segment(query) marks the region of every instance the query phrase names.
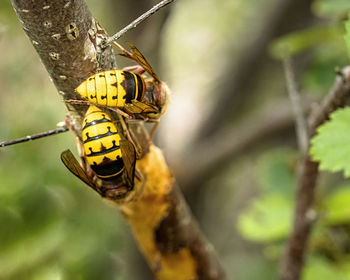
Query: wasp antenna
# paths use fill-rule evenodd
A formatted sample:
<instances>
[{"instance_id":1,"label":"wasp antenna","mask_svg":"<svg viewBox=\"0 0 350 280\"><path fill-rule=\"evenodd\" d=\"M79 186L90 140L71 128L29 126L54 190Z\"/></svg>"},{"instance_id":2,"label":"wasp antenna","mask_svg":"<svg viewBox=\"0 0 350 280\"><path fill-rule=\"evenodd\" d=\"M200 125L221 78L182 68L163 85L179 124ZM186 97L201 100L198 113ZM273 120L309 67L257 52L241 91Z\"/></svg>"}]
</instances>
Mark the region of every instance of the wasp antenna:
<instances>
[{"instance_id":1,"label":"wasp antenna","mask_svg":"<svg viewBox=\"0 0 350 280\"><path fill-rule=\"evenodd\" d=\"M44 132L39 133L12 140L0 142L0 147L3 147L12 145L37 139L49 136L54 135L68 131L68 128L65 126L63 126L58 128Z\"/></svg>"},{"instance_id":2,"label":"wasp antenna","mask_svg":"<svg viewBox=\"0 0 350 280\"><path fill-rule=\"evenodd\" d=\"M124 35L125 33L134 28L140 23L149 17L163 7L169 4L175 0L163 0L146 12L132 22L121 30L103 42L102 43L101 48L105 48L109 45L114 41L115 41Z\"/></svg>"}]
</instances>

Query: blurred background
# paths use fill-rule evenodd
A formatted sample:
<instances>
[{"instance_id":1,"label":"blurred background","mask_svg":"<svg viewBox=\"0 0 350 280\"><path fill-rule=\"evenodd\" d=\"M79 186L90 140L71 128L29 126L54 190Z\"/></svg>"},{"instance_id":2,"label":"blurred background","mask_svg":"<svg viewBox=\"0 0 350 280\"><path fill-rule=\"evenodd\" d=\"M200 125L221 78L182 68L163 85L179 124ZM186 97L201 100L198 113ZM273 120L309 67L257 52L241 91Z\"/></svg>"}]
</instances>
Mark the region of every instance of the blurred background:
<instances>
[{"instance_id":1,"label":"blurred background","mask_svg":"<svg viewBox=\"0 0 350 280\"><path fill-rule=\"evenodd\" d=\"M119 42L130 41L140 49L162 79L168 83L172 91L171 105L162 120L155 136L155 142L164 150L167 160L207 238L211 241L230 279L260 280L275 279L285 242L291 228L293 201L296 183L295 166L298 156L292 111L287 94L280 54L287 47L292 56L306 111L310 108L312 102L320 100L329 90L335 78L334 68L345 66L348 62L343 36L343 23L350 8L348 0L220 0L177 0L124 36ZM147 266L139 254L128 227L117 210L106 203L66 170L59 160L60 152L68 148L75 150L74 138L68 133L0 149L0 279L152 279ZM0 1L0 141L16 138L54 128L65 116L65 108L37 55L21 28L9 1ZM312 234L303 280L322 279L350 279L350 182L342 179L341 174L327 174L321 176L317 193L316 208L319 215ZM87 0L93 14L111 35L158 2L149 0L117 1L108 0L97 1ZM119 66L126 66L127 60L119 58Z\"/></svg>"}]
</instances>

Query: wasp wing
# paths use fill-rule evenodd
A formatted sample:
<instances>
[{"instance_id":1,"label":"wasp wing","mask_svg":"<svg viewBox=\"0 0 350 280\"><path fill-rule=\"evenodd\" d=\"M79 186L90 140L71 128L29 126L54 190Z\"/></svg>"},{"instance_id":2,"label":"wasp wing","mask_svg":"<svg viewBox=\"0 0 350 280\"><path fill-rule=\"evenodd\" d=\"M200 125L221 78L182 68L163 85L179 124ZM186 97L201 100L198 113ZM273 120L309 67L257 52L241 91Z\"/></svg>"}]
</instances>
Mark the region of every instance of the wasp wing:
<instances>
[{"instance_id":1,"label":"wasp wing","mask_svg":"<svg viewBox=\"0 0 350 280\"><path fill-rule=\"evenodd\" d=\"M132 104L130 104L126 103L125 106L126 111L133 114L152 113L159 113L159 109L155 106L151 104L147 104L136 100L132 100Z\"/></svg>"},{"instance_id":2,"label":"wasp wing","mask_svg":"<svg viewBox=\"0 0 350 280\"><path fill-rule=\"evenodd\" d=\"M131 186L131 188L134 184L135 169L136 159L136 152L134 147L132 143L126 140L120 140L120 145L121 151L127 177Z\"/></svg>"},{"instance_id":3,"label":"wasp wing","mask_svg":"<svg viewBox=\"0 0 350 280\"><path fill-rule=\"evenodd\" d=\"M134 57L140 66L142 66L145 70L147 72L157 81L160 82L159 78L158 77L146 59L138 49L132 43L128 42L126 42L130 48L132 52Z\"/></svg>"},{"instance_id":4,"label":"wasp wing","mask_svg":"<svg viewBox=\"0 0 350 280\"><path fill-rule=\"evenodd\" d=\"M94 189L95 189L95 187L91 180L83 169L70 150L69 149L64 151L61 154L61 159L64 165L77 177L83 181L88 185Z\"/></svg>"}]
</instances>

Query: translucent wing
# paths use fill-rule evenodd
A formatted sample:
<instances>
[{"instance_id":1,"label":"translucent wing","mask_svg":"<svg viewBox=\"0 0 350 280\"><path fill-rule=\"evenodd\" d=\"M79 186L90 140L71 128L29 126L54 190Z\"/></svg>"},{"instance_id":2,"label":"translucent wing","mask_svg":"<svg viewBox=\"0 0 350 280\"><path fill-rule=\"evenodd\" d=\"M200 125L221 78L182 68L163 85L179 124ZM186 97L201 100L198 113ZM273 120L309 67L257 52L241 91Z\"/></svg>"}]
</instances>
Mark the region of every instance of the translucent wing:
<instances>
[{"instance_id":1,"label":"translucent wing","mask_svg":"<svg viewBox=\"0 0 350 280\"><path fill-rule=\"evenodd\" d=\"M127 111L128 112L133 114L150 113L159 113L159 109L156 106L149 104L144 103L136 100L132 100L132 104L125 104L125 108Z\"/></svg>"},{"instance_id":2,"label":"translucent wing","mask_svg":"<svg viewBox=\"0 0 350 280\"><path fill-rule=\"evenodd\" d=\"M156 81L160 82L159 78L158 77L151 66L150 65L142 54L132 43L128 42L126 42L130 48L133 54L133 56L139 65L143 67Z\"/></svg>"},{"instance_id":3,"label":"translucent wing","mask_svg":"<svg viewBox=\"0 0 350 280\"><path fill-rule=\"evenodd\" d=\"M95 187L91 180L83 169L70 150L66 150L61 153L61 159L64 165L77 177L83 181L88 185L94 189L95 189Z\"/></svg>"},{"instance_id":4,"label":"translucent wing","mask_svg":"<svg viewBox=\"0 0 350 280\"><path fill-rule=\"evenodd\" d=\"M131 185L131 188L134 184L135 168L136 158L136 154L135 149L131 142L130 142L126 140L120 140L120 146L122 154L123 161L125 166L125 169L128 180Z\"/></svg>"}]
</instances>

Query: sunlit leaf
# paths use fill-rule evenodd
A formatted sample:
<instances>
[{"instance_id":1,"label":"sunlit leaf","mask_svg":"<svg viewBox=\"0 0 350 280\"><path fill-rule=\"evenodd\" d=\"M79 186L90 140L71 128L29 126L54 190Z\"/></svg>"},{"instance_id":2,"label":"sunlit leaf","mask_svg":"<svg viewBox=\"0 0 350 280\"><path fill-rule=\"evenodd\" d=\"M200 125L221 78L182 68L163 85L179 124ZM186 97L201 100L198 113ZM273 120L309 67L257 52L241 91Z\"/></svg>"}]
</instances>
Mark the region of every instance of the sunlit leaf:
<instances>
[{"instance_id":1,"label":"sunlit leaf","mask_svg":"<svg viewBox=\"0 0 350 280\"><path fill-rule=\"evenodd\" d=\"M350 185L347 185L338 189L337 189L332 193L325 198L324 207L325 212L326 210L326 216L324 222L328 224L338 224L350 221Z\"/></svg>"},{"instance_id":2,"label":"sunlit leaf","mask_svg":"<svg viewBox=\"0 0 350 280\"><path fill-rule=\"evenodd\" d=\"M268 242L285 238L290 229L292 218L292 200L289 199L282 195L265 195L254 200L248 208L240 215L238 223L238 229L243 236L247 239L258 242Z\"/></svg>"},{"instance_id":3,"label":"sunlit leaf","mask_svg":"<svg viewBox=\"0 0 350 280\"><path fill-rule=\"evenodd\" d=\"M344 43L344 40L341 35L337 40L318 46L313 52L313 57L308 66L303 73L301 87L305 93L306 92L311 93L320 97L324 95L330 89L334 82L335 78L335 70L337 66L341 68L346 65L347 61L343 58L347 55L347 49Z\"/></svg>"},{"instance_id":4,"label":"sunlit leaf","mask_svg":"<svg viewBox=\"0 0 350 280\"><path fill-rule=\"evenodd\" d=\"M280 59L287 55L294 55L304 51L313 46L329 41L336 39L341 33L340 29L336 27L325 26L321 27L316 27L308 29L303 30L286 35L276 40L271 44L269 49L272 56L278 59Z\"/></svg>"},{"instance_id":5,"label":"sunlit leaf","mask_svg":"<svg viewBox=\"0 0 350 280\"><path fill-rule=\"evenodd\" d=\"M349 178L350 174L350 108L346 108L344 109L339 109L330 115L330 120L326 122L317 129L317 135L311 139L311 143L312 145L310 151L313 160L320 162L320 169L335 172L340 171L344 171L344 175Z\"/></svg>"},{"instance_id":6,"label":"sunlit leaf","mask_svg":"<svg viewBox=\"0 0 350 280\"><path fill-rule=\"evenodd\" d=\"M310 259L305 267L303 271L302 280L313 280L328 279L345 280L349 279L347 274L339 269L339 268L329 261L325 259L319 258L310 258Z\"/></svg>"}]
</instances>

